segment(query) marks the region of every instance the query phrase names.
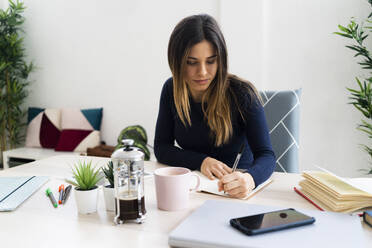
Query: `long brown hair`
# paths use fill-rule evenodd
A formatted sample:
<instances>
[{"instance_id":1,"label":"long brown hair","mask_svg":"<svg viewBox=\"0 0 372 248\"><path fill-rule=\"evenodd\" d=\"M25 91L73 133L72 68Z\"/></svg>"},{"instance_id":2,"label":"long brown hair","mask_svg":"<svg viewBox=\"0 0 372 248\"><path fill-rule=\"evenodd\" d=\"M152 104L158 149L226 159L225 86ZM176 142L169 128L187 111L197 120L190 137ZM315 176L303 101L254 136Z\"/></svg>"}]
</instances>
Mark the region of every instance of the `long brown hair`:
<instances>
[{"instance_id":1,"label":"long brown hair","mask_svg":"<svg viewBox=\"0 0 372 248\"><path fill-rule=\"evenodd\" d=\"M251 99L259 99L259 95L252 84L235 76L228 74L228 58L225 40L221 31L215 19L209 15L203 14L186 17L177 24L171 35L168 46L168 62L173 75L173 89L174 101L177 112L180 119L185 126L192 125L190 117L190 105L189 98L190 94L184 75L187 58L192 47L201 41L206 40L211 43L216 51L218 67L216 75L206 91L202 98L202 108L216 146L219 146L227 143L233 134L232 123L232 109L231 111L232 101L238 103L236 94L231 90L230 83L233 81L238 81L242 83L244 89L246 89ZM239 111L244 120L243 111L237 103Z\"/></svg>"}]
</instances>

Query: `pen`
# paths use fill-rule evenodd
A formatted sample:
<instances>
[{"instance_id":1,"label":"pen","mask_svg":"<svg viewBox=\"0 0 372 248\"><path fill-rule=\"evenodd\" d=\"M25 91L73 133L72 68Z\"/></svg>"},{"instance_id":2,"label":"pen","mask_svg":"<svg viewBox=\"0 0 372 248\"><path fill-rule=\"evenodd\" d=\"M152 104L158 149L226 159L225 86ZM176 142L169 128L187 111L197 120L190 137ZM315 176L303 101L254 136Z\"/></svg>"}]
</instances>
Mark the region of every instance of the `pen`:
<instances>
[{"instance_id":1,"label":"pen","mask_svg":"<svg viewBox=\"0 0 372 248\"><path fill-rule=\"evenodd\" d=\"M57 203L62 204L63 197L64 193L64 185L63 184L59 186L59 202Z\"/></svg>"},{"instance_id":2,"label":"pen","mask_svg":"<svg viewBox=\"0 0 372 248\"><path fill-rule=\"evenodd\" d=\"M66 204L65 203L70 193L72 186L70 185L68 186L67 186L64 192L63 198L62 200L62 204Z\"/></svg>"},{"instance_id":3,"label":"pen","mask_svg":"<svg viewBox=\"0 0 372 248\"><path fill-rule=\"evenodd\" d=\"M294 186L294 191L297 193L312 204L317 208L322 211L324 211L324 209L323 209L314 202L309 198L305 195L299 190L295 187Z\"/></svg>"},{"instance_id":4,"label":"pen","mask_svg":"<svg viewBox=\"0 0 372 248\"><path fill-rule=\"evenodd\" d=\"M240 147L240 149L237 155L234 163L232 168L232 172L234 172L236 169L240 159L245 146L245 143L243 143Z\"/></svg>"},{"instance_id":5,"label":"pen","mask_svg":"<svg viewBox=\"0 0 372 248\"><path fill-rule=\"evenodd\" d=\"M242 143L242 146L241 144L240 149L237 155L232 168L232 171L233 173L236 169L238 164L243 151L245 146L245 143ZM224 189L224 193L226 193L225 191Z\"/></svg>"},{"instance_id":6,"label":"pen","mask_svg":"<svg viewBox=\"0 0 372 248\"><path fill-rule=\"evenodd\" d=\"M53 194L49 188L46 190L47 197L48 196L50 199L52 204L56 209L58 206L58 205L53 195Z\"/></svg>"}]
</instances>

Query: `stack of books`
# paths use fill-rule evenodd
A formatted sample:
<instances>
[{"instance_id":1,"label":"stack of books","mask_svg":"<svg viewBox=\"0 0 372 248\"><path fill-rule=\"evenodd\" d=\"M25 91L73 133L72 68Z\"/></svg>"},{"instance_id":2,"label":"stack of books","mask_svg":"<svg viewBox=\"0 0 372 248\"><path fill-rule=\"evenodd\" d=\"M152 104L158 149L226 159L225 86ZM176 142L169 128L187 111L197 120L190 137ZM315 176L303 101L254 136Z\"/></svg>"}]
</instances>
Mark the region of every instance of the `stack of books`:
<instances>
[{"instance_id":1,"label":"stack of books","mask_svg":"<svg viewBox=\"0 0 372 248\"><path fill-rule=\"evenodd\" d=\"M323 207L325 210L337 212L349 213L358 211L362 211L369 208L372 209L372 178L357 178L347 179L339 177L327 171L309 171L302 174L304 180L300 181L299 185L301 186L300 191L306 196Z\"/></svg>"}]
</instances>

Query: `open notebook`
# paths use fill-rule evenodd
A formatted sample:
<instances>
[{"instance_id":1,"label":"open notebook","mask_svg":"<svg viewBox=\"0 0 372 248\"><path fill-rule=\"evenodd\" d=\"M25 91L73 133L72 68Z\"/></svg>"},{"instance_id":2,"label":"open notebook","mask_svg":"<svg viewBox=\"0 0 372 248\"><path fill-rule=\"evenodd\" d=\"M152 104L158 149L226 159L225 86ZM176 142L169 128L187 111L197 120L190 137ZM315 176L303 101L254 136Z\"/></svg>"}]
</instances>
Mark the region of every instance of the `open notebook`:
<instances>
[{"instance_id":1,"label":"open notebook","mask_svg":"<svg viewBox=\"0 0 372 248\"><path fill-rule=\"evenodd\" d=\"M212 180L209 179L199 171L194 171L194 173L198 175L200 178L200 186L198 192L207 193L218 195L226 197L230 197L230 196L222 191L220 193L218 190L218 179ZM274 179L270 178L264 182L257 187L250 193L243 199L245 200L250 198L253 196L272 182L273 180Z\"/></svg>"},{"instance_id":2,"label":"open notebook","mask_svg":"<svg viewBox=\"0 0 372 248\"><path fill-rule=\"evenodd\" d=\"M48 177L34 176L30 176L26 177L0 177L0 211L11 211L15 209L35 192L45 183L48 181Z\"/></svg>"}]
</instances>

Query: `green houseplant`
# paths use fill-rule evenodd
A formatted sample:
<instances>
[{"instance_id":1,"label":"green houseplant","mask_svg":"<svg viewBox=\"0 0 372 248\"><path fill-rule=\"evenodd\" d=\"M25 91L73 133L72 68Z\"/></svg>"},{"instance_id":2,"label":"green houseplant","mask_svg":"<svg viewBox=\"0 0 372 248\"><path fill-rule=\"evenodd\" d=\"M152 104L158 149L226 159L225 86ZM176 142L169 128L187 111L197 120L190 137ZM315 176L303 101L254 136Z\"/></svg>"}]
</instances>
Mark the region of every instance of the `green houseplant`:
<instances>
[{"instance_id":1,"label":"green houseplant","mask_svg":"<svg viewBox=\"0 0 372 248\"><path fill-rule=\"evenodd\" d=\"M84 161L78 160L80 161L76 162L72 170L73 177L75 181L68 180L68 182L75 186L74 190L78 211L79 213L86 214L96 212L97 207L98 189L97 182L103 178L99 175L99 170L92 166L92 161Z\"/></svg>"},{"instance_id":2,"label":"green houseplant","mask_svg":"<svg viewBox=\"0 0 372 248\"><path fill-rule=\"evenodd\" d=\"M359 130L365 133L371 142L372 140L372 69L372 60L370 48L366 47L365 42L369 35L372 29L372 11L364 22L365 23L358 24L353 18L347 26L338 25L340 32L336 32L334 33L352 40L353 44L345 46L355 52L354 57L359 57L362 59L358 63L363 69L368 70L368 76L362 79L356 78L356 82L359 88L355 89L347 88L351 95L349 98L353 106L362 113L363 118L357 128ZM362 146L369 156L370 163L372 163L372 146L363 144ZM366 171L367 173L372 174L372 168ZM372 0L368 0L368 1L372 7Z\"/></svg>"},{"instance_id":3,"label":"green houseplant","mask_svg":"<svg viewBox=\"0 0 372 248\"><path fill-rule=\"evenodd\" d=\"M148 161L150 158L150 152L147 146L151 147L151 146L147 144L148 140L146 131L142 126L138 125L133 125L125 128L121 131L118 137L117 141L118 143L115 148L117 149L123 147L122 144L122 140L125 139L131 139L134 141L133 146L138 147L143 153L144 151L145 156L144 160Z\"/></svg>"},{"instance_id":4,"label":"green houseplant","mask_svg":"<svg viewBox=\"0 0 372 248\"><path fill-rule=\"evenodd\" d=\"M109 183L108 187L113 188L114 186L114 182L113 167L113 163L114 162L110 161L107 163L107 167L108 168L104 167L101 168L104 174L106 179L107 179Z\"/></svg>"},{"instance_id":5,"label":"green houseplant","mask_svg":"<svg viewBox=\"0 0 372 248\"><path fill-rule=\"evenodd\" d=\"M86 162L88 161L83 161L83 163L80 159L74 166L73 170L72 168L73 177L76 181L68 181L72 184L79 190L85 191L90 190L97 188L97 184L101 177L99 174L99 170L92 166L92 161Z\"/></svg>"},{"instance_id":6,"label":"green houseplant","mask_svg":"<svg viewBox=\"0 0 372 248\"><path fill-rule=\"evenodd\" d=\"M0 10L0 157L2 162L2 151L15 148L16 145L22 142L24 138L25 116L25 111L21 108L28 94L27 86L29 85L28 77L30 73L34 68L32 63L27 63L23 41L22 32L22 26L25 20L22 14L25 8L23 3L18 1L16 2L9 1L9 8L5 10Z\"/></svg>"},{"instance_id":7,"label":"green houseplant","mask_svg":"<svg viewBox=\"0 0 372 248\"><path fill-rule=\"evenodd\" d=\"M105 177L109 183L109 184L104 186L103 189L104 196L106 209L108 211L114 211L115 209L114 187L114 176L113 163L114 162L110 161L107 163L107 167L103 167L101 168L103 172Z\"/></svg>"}]
</instances>

